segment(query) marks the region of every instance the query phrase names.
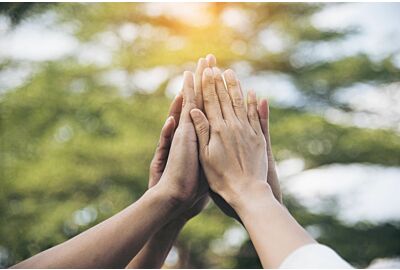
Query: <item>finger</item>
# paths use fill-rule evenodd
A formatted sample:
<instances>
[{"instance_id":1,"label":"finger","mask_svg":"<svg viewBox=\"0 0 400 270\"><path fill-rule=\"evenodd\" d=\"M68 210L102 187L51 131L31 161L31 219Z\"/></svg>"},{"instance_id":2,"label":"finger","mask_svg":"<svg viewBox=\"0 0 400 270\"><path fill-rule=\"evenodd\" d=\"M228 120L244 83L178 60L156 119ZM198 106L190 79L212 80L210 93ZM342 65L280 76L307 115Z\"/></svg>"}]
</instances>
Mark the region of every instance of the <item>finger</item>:
<instances>
[{"instance_id":1,"label":"finger","mask_svg":"<svg viewBox=\"0 0 400 270\"><path fill-rule=\"evenodd\" d=\"M247 109L248 119L250 124L254 130L256 134L262 134L262 130L261 127L258 113L257 108L257 100L255 92L253 90L249 90L248 92L247 103Z\"/></svg>"},{"instance_id":2,"label":"finger","mask_svg":"<svg viewBox=\"0 0 400 270\"><path fill-rule=\"evenodd\" d=\"M204 69L208 67L208 64L205 58L200 58L197 65L195 73L195 87L196 103L198 108L202 110L203 110L203 105L202 86L202 76Z\"/></svg>"},{"instance_id":3,"label":"finger","mask_svg":"<svg viewBox=\"0 0 400 270\"><path fill-rule=\"evenodd\" d=\"M206 117L203 113L203 112L198 109L194 109L190 111L190 115L192 119L195 128L199 143L199 147L200 153L204 153L205 148L206 149L209 142L210 126L208 121Z\"/></svg>"},{"instance_id":4,"label":"finger","mask_svg":"<svg viewBox=\"0 0 400 270\"><path fill-rule=\"evenodd\" d=\"M241 96L243 99L244 94L243 96L242 86L241 88L241 82L238 80L239 87Z\"/></svg>"},{"instance_id":5,"label":"finger","mask_svg":"<svg viewBox=\"0 0 400 270\"><path fill-rule=\"evenodd\" d=\"M175 127L178 126L181 112L182 109L183 97L181 92L179 92L172 102L169 109L169 116L171 116L174 118L175 122Z\"/></svg>"},{"instance_id":6,"label":"finger","mask_svg":"<svg viewBox=\"0 0 400 270\"><path fill-rule=\"evenodd\" d=\"M225 85L221 72L218 68L214 67L212 68L214 75L214 79L216 87L216 90L221 108L223 116L223 118L227 120L236 118L235 113L233 109L230 97Z\"/></svg>"},{"instance_id":7,"label":"finger","mask_svg":"<svg viewBox=\"0 0 400 270\"><path fill-rule=\"evenodd\" d=\"M267 139L269 132L269 111L268 104L266 99L261 99L258 108L258 112L260 120L260 126L261 124L262 131L265 137L267 142L268 142Z\"/></svg>"},{"instance_id":8,"label":"finger","mask_svg":"<svg viewBox=\"0 0 400 270\"><path fill-rule=\"evenodd\" d=\"M273 193L275 197L278 201L282 203L282 196L280 190L280 186L278 178L275 167L275 163L272 151L270 136L269 131L269 108L268 103L266 99L262 99L258 107L258 111L259 115L261 128L265 138L267 147L268 164L267 181L271 187Z\"/></svg>"},{"instance_id":9,"label":"finger","mask_svg":"<svg viewBox=\"0 0 400 270\"><path fill-rule=\"evenodd\" d=\"M215 87L215 83L214 79L213 72L210 68L206 68L203 73L202 80L203 99L205 112L211 124L216 121L220 121L223 120L220 106L218 98Z\"/></svg>"},{"instance_id":10,"label":"finger","mask_svg":"<svg viewBox=\"0 0 400 270\"><path fill-rule=\"evenodd\" d=\"M233 108L237 118L242 121L248 121L247 118L247 113L244 104L243 98L241 94L238 81L234 72L230 69L228 69L223 73L231 100Z\"/></svg>"},{"instance_id":11,"label":"finger","mask_svg":"<svg viewBox=\"0 0 400 270\"><path fill-rule=\"evenodd\" d=\"M207 62L209 67L212 68L212 67L216 67L217 63L216 58L213 54L208 54L206 57Z\"/></svg>"},{"instance_id":12,"label":"finger","mask_svg":"<svg viewBox=\"0 0 400 270\"><path fill-rule=\"evenodd\" d=\"M159 179L160 179L165 167L167 161L170 148L176 124L173 116L169 116L166 121L162 129L157 147L153 158L150 164L150 172L149 187L151 187L158 183Z\"/></svg>"},{"instance_id":13,"label":"finger","mask_svg":"<svg viewBox=\"0 0 400 270\"><path fill-rule=\"evenodd\" d=\"M184 71L183 86L182 90L183 94L183 104L181 113L180 118L180 122L183 123L191 123L190 114L190 110L196 108L195 98L193 73L188 71Z\"/></svg>"}]
</instances>

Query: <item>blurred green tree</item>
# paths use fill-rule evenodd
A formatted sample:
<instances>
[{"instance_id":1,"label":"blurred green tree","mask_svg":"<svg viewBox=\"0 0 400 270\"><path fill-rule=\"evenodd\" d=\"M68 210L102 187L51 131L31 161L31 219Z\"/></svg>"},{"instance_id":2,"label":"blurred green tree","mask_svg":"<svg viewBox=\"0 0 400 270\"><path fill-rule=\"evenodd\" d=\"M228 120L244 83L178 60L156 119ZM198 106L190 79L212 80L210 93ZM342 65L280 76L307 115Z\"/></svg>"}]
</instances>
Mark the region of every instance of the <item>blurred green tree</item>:
<instances>
[{"instance_id":1,"label":"blurred green tree","mask_svg":"<svg viewBox=\"0 0 400 270\"><path fill-rule=\"evenodd\" d=\"M400 74L391 56L379 61L372 61L368 55L358 54L330 60L317 60L303 50L323 42L332 44L355 33L353 28L339 31L317 29L311 22L311 17L325 6L318 4L212 3L195 5L195 12L184 14L189 4L165 4L164 7L175 12L163 13L157 10L162 4L114 3L65 4L8 4L0 5L0 12L17 24L28 16L34 17L47 12L58 15L54 28L72 33L80 42L79 51L100 49L106 53L105 61L86 61L78 54L68 55L59 60L31 63L34 70L28 79L15 88L4 91L0 97L1 182L0 187L0 266L8 266L69 238L117 212L137 199L146 190L149 165L170 100L165 90L170 81L185 69L193 69L197 58L213 52L218 58L219 66L226 67L242 61L250 66L253 74L271 72L287 77L301 93L304 100L301 104L284 106L271 102L271 128L275 157L280 160L293 156L304 158L307 168L336 163L368 163L395 166L400 165L400 142L398 134L392 130L366 129L333 124L317 113L316 109L332 107L346 112L354 109L335 97L335 93L346 87L361 83L386 84L396 82ZM318 226L322 232L318 239L334 248L351 263L361 267L367 266L374 258L400 255L399 236L399 224L385 224L377 225L362 223L353 226L345 225L334 216L313 214L288 196L285 202L303 226ZM212 205L185 227L176 245L179 255L178 266L190 268L261 267L249 240L237 247L215 249L226 231L238 225L226 217ZM161 71L158 85L151 91L137 84L134 78L139 72L150 77L155 68ZM284 41L281 50L270 50L261 37L267 34L277 35ZM18 60L1 59L0 72ZM100 52L94 60L98 60L104 56Z\"/></svg>"}]
</instances>

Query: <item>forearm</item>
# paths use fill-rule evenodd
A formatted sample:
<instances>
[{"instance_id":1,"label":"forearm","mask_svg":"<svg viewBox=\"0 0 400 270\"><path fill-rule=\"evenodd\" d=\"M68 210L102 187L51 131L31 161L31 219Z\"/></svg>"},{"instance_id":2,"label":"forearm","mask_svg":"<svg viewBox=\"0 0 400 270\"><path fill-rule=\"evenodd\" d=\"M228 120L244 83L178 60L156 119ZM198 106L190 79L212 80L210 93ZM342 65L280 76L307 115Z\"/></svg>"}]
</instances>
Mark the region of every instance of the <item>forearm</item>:
<instances>
[{"instance_id":1,"label":"forearm","mask_svg":"<svg viewBox=\"0 0 400 270\"><path fill-rule=\"evenodd\" d=\"M246 194L235 203L236 210L248 232L258 254L264 268L278 268L285 258L295 250L301 246L315 242L301 226L296 221L284 207L274 198L268 185L264 183L257 184L249 187L248 196Z\"/></svg>"},{"instance_id":2,"label":"forearm","mask_svg":"<svg viewBox=\"0 0 400 270\"><path fill-rule=\"evenodd\" d=\"M174 208L173 204L169 202L167 197L155 189L151 189L144 194L139 200L119 213L92 228L61 244L43 252L14 266L17 268L110 268L114 267L118 268L122 268L126 266L131 258L137 253L152 235L154 231L158 231L169 219Z\"/></svg>"},{"instance_id":3,"label":"forearm","mask_svg":"<svg viewBox=\"0 0 400 270\"><path fill-rule=\"evenodd\" d=\"M130 262L125 268L153 268L151 269L161 268L169 252L179 233L187 221L183 219L178 219L172 221L161 228L157 233L153 235L150 239L140 251Z\"/></svg>"}]
</instances>

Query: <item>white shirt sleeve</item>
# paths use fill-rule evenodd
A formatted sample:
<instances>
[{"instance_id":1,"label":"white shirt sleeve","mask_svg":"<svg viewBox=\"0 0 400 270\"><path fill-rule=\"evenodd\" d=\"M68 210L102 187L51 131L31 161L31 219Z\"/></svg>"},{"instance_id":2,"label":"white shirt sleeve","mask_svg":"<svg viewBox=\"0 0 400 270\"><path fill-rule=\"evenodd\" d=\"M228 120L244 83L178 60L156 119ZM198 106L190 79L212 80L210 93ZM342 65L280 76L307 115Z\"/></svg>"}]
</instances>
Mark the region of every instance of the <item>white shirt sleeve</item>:
<instances>
[{"instance_id":1,"label":"white shirt sleeve","mask_svg":"<svg viewBox=\"0 0 400 270\"><path fill-rule=\"evenodd\" d=\"M280 266L281 269L300 268L338 268L351 269L352 267L338 255L335 251L328 247L324 245L318 244L308 244L297 249L290 254L285 259Z\"/></svg>"}]
</instances>

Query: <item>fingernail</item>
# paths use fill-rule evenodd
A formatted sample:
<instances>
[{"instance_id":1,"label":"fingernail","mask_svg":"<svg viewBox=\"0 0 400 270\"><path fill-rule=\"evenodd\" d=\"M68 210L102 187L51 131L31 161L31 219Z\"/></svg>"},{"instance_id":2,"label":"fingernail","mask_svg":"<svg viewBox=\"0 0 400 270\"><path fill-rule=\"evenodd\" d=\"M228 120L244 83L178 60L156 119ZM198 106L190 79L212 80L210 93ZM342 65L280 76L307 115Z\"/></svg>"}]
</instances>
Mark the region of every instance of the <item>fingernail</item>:
<instances>
[{"instance_id":1,"label":"fingernail","mask_svg":"<svg viewBox=\"0 0 400 270\"><path fill-rule=\"evenodd\" d=\"M212 70L211 69L207 67L208 68L204 69L204 75L207 76L212 76L213 74Z\"/></svg>"},{"instance_id":2,"label":"fingernail","mask_svg":"<svg viewBox=\"0 0 400 270\"><path fill-rule=\"evenodd\" d=\"M226 70L228 71L225 71L226 78L231 81L232 81L236 80L236 76L234 71L230 69Z\"/></svg>"},{"instance_id":3,"label":"fingernail","mask_svg":"<svg viewBox=\"0 0 400 270\"><path fill-rule=\"evenodd\" d=\"M174 116L170 116L166 119L165 124L166 126L171 120L172 122L173 117Z\"/></svg>"},{"instance_id":4,"label":"fingernail","mask_svg":"<svg viewBox=\"0 0 400 270\"><path fill-rule=\"evenodd\" d=\"M214 75L219 74L221 73L219 68L215 67L213 67L212 70L214 74Z\"/></svg>"},{"instance_id":5,"label":"fingernail","mask_svg":"<svg viewBox=\"0 0 400 270\"><path fill-rule=\"evenodd\" d=\"M205 58L199 58L198 63L199 67L205 60Z\"/></svg>"}]
</instances>

